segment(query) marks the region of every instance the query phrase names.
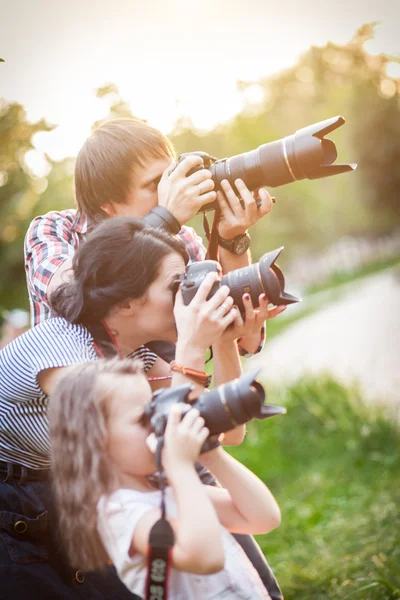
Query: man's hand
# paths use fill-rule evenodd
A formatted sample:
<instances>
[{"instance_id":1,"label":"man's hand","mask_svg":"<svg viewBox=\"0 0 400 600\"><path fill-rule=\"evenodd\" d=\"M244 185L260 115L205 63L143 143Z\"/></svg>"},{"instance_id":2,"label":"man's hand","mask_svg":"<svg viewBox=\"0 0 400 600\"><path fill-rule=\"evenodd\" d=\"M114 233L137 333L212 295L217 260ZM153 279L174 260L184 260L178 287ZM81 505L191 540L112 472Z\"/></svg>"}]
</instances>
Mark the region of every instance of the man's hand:
<instances>
[{"instance_id":1,"label":"man's hand","mask_svg":"<svg viewBox=\"0 0 400 600\"><path fill-rule=\"evenodd\" d=\"M169 210L178 222L182 225L186 223L197 214L201 207L205 204L214 202L216 198L216 193L214 190L214 183L211 176L211 172L207 169L202 169L188 176L186 175L192 168L202 164L202 158L196 155L192 155L187 157L174 168L173 164L168 167L164 172L162 177L158 186L158 199L159 205L164 207Z\"/></svg>"},{"instance_id":2,"label":"man's hand","mask_svg":"<svg viewBox=\"0 0 400 600\"><path fill-rule=\"evenodd\" d=\"M251 193L247 187L241 179L236 179L235 185L240 195L239 199L230 184L227 180L222 180L221 185L223 192L217 191L217 198L221 211L221 219L218 226L218 232L221 237L225 239L230 240L239 235L244 233L261 218L270 212L273 204L272 199L268 192L262 188ZM260 203L257 207L257 199Z\"/></svg>"}]
</instances>

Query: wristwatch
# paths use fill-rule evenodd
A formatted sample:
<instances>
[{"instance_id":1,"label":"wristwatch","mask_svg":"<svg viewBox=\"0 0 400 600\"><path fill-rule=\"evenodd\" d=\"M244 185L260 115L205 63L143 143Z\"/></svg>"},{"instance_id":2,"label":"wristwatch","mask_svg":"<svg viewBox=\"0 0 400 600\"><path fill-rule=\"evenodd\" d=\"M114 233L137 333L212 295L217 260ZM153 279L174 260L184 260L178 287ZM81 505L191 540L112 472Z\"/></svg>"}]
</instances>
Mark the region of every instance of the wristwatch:
<instances>
[{"instance_id":1,"label":"wristwatch","mask_svg":"<svg viewBox=\"0 0 400 600\"><path fill-rule=\"evenodd\" d=\"M245 253L249 249L250 245L251 239L250 235L248 233L244 233L237 236L231 240L227 240L219 236L219 246L227 250L233 254L237 255L241 255Z\"/></svg>"}]
</instances>

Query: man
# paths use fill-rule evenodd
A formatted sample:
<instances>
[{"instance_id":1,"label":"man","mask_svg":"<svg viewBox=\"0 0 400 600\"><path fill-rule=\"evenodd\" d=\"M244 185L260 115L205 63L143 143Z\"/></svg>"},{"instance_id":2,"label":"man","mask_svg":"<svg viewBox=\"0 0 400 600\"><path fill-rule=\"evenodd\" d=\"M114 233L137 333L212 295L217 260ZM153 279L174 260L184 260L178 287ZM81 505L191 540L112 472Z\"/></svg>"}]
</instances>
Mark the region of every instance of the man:
<instances>
[{"instance_id":1,"label":"man","mask_svg":"<svg viewBox=\"0 0 400 600\"><path fill-rule=\"evenodd\" d=\"M68 275L74 254L87 232L103 219L118 216L129 216L143 219L153 226L161 226L170 233L177 235L184 241L191 261L204 260L205 252L201 239L186 223L195 216L203 205L218 200L221 210L221 220L218 227L220 242L220 261L225 272L250 264L248 228L272 209L272 200L266 190L260 190L253 196L241 180L234 182L241 197L239 200L227 181L222 182L223 192L215 193L210 171L204 168L190 174L191 169L202 164L201 157L191 155L176 165L174 151L170 141L157 130L137 119L116 119L102 125L94 131L78 154L75 170L75 193L78 210L53 211L34 220L29 227L25 241L25 264L31 309L32 325L36 325L50 316L49 299L51 294ZM280 591L268 566L256 546L247 550L254 553L251 559L259 570L273 600L282 598ZM240 353L248 357L262 349L264 336L257 333L240 340ZM146 348L142 348L143 360L154 365L147 373L152 376L164 376L170 367ZM269 319L282 311L280 307L269 312Z\"/></svg>"}]
</instances>

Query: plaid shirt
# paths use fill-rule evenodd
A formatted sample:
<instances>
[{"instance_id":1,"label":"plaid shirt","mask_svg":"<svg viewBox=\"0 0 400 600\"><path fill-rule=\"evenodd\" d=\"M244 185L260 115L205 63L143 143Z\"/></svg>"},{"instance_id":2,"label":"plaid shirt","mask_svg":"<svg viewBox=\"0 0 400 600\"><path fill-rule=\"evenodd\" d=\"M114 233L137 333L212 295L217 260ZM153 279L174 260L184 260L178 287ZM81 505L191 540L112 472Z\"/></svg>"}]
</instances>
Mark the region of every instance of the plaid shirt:
<instances>
[{"instance_id":1,"label":"plaid shirt","mask_svg":"<svg viewBox=\"0 0 400 600\"><path fill-rule=\"evenodd\" d=\"M45 215L36 217L30 225L25 238L24 250L25 254L25 267L31 314L31 325L34 326L49 318L51 314L47 294L47 289L51 278L61 264L68 258L73 256L89 229L87 218L73 209L67 209L59 212L53 210ZM185 244L191 262L205 260L206 252L201 239L195 232L193 228L183 226L178 236ZM239 343L239 351L241 356L249 357L254 354L247 352ZM263 329L260 345L256 352L260 352L263 347L264 339L264 331Z\"/></svg>"}]
</instances>

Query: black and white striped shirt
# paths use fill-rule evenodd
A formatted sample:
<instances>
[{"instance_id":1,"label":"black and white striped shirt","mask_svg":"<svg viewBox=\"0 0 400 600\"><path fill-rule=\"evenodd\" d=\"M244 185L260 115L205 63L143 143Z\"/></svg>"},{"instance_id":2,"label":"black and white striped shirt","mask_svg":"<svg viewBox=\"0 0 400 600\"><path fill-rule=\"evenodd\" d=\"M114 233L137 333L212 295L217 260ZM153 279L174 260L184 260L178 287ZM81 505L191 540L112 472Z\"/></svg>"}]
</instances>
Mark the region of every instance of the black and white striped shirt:
<instances>
[{"instance_id":1,"label":"black and white striped shirt","mask_svg":"<svg viewBox=\"0 0 400 600\"><path fill-rule=\"evenodd\" d=\"M85 327L71 324L62 318L51 318L26 332L0 351L0 460L15 463L35 469L50 468L50 447L47 416L47 406L48 398L38 384L38 374L45 369L56 367L63 367L97 360L93 337ZM157 357L145 349L145 353L140 349L130 356L145 360L144 368L145 373L152 367Z\"/></svg>"}]
</instances>

